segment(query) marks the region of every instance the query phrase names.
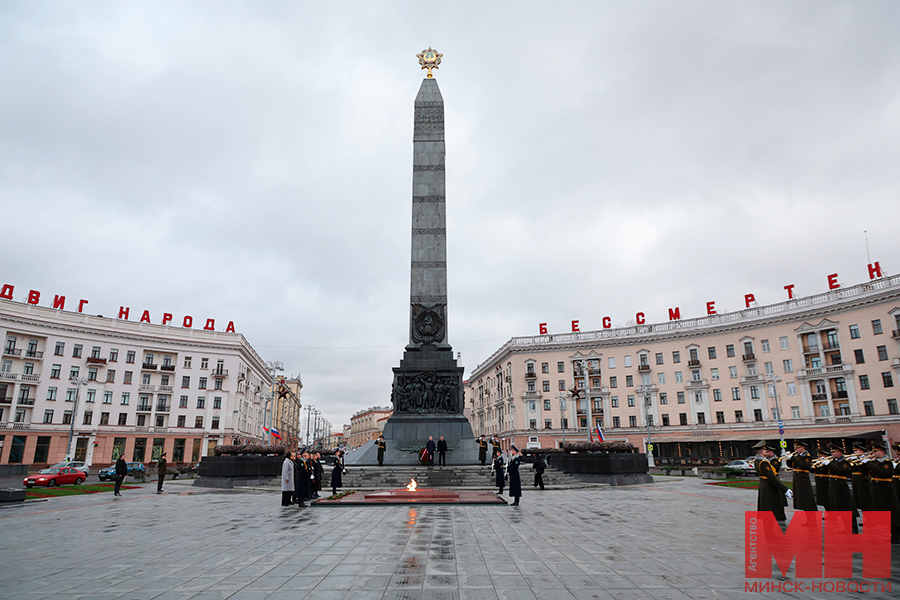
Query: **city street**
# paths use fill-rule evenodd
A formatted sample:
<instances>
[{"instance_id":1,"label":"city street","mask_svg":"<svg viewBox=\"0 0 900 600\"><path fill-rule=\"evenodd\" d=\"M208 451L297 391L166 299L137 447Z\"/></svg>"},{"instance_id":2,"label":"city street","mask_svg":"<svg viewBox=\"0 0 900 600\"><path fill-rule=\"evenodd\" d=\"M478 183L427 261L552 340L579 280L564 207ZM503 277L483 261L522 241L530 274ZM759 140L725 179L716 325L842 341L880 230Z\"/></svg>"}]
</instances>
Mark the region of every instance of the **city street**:
<instances>
[{"instance_id":1,"label":"city street","mask_svg":"<svg viewBox=\"0 0 900 600\"><path fill-rule=\"evenodd\" d=\"M262 490L212 491L190 487L190 481L166 483L167 494L155 495L155 483L125 492L121 499L105 494L58 498L0 509L2 598L107 599L409 599L635 599L639 598L696 599L753 597L804 598L895 598L900 568L896 551L893 561L893 593L745 593L743 511L755 509L755 491L705 485L700 479L658 477L658 483L631 487L536 491L526 487L521 506L442 506L313 508L280 507L280 493ZM857 560L853 580L863 580Z\"/></svg>"}]
</instances>

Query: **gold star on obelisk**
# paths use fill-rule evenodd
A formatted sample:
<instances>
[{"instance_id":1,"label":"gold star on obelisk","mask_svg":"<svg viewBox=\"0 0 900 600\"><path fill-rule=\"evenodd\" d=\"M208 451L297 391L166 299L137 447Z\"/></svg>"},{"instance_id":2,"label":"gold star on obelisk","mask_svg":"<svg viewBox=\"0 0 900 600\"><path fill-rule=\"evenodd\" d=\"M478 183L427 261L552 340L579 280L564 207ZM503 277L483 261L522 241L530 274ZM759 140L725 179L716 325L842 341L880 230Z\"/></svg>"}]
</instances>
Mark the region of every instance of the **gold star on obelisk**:
<instances>
[{"instance_id":1,"label":"gold star on obelisk","mask_svg":"<svg viewBox=\"0 0 900 600\"><path fill-rule=\"evenodd\" d=\"M442 54L438 53L429 46L427 49L423 50L421 54L417 54L418 59L422 69L428 69L427 78L433 78L432 69L437 69L441 61Z\"/></svg>"}]
</instances>

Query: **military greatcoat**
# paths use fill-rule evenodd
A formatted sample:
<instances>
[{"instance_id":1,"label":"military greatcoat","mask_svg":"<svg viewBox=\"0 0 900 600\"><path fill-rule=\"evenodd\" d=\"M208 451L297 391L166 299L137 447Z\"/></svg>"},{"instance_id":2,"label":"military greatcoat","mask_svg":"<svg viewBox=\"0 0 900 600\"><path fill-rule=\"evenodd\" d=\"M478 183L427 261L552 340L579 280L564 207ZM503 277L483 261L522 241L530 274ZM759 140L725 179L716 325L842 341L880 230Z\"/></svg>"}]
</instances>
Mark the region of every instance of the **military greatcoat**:
<instances>
[{"instance_id":1,"label":"military greatcoat","mask_svg":"<svg viewBox=\"0 0 900 600\"><path fill-rule=\"evenodd\" d=\"M834 511L849 511L853 513L853 521L855 525L858 514L849 485L849 481L852 473L851 464L843 456L836 459L832 459L828 466L830 479L829 482L829 510Z\"/></svg>"},{"instance_id":2,"label":"military greatcoat","mask_svg":"<svg viewBox=\"0 0 900 600\"><path fill-rule=\"evenodd\" d=\"M891 511L891 537L895 540L900 538L900 498L898 498L893 485L894 466L890 460L885 459L873 459L864 464L864 468L871 482L871 489L872 511Z\"/></svg>"},{"instance_id":3,"label":"military greatcoat","mask_svg":"<svg viewBox=\"0 0 900 600\"><path fill-rule=\"evenodd\" d=\"M816 500L817 504L823 506L824 510L829 510L829 484L830 478L828 475L828 465L823 462L818 465L813 467L812 471L815 475L815 486ZM828 459L818 459L821 460L830 460Z\"/></svg>"},{"instance_id":4,"label":"military greatcoat","mask_svg":"<svg viewBox=\"0 0 900 600\"><path fill-rule=\"evenodd\" d=\"M487 445L488 447L487 441L483 439L479 439L478 443L479 445L479 460L483 466L485 464L487 457Z\"/></svg>"},{"instance_id":5,"label":"military greatcoat","mask_svg":"<svg viewBox=\"0 0 900 600\"><path fill-rule=\"evenodd\" d=\"M385 440L380 437L377 441L377 460L380 466L383 463L386 446Z\"/></svg>"},{"instance_id":6,"label":"military greatcoat","mask_svg":"<svg viewBox=\"0 0 900 600\"><path fill-rule=\"evenodd\" d=\"M754 466L759 477L758 504L757 511L771 511L778 522L786 520L784 508L786 501L785 494L788 488L779 478L772 464L765 458L758 455L754 461Z\"/></svg>"},{"instance_id":7,"label":"military greatcoat","mask_svg":"<svg viewBox=\"0 0 900 600\"><path fill-rule=\"evenodd\" d=\"M786 465L793 469L792 487L794 496L793 501L795 510L818 511L816 500L810 480L810 473L812 462L812 457L806 452L802 453L796 453L787 460Z\"/></svg>"},{"instance_id":8,"label":"military greatcoat","mask_svg":"<svg viewBox=\"0 0 900 600\"><path fill-rule=\"evenodd\" d=\"M866 470L867 459L851 461L851 474L852 491L854 502L858 510L863 511L872 510L872 502L869 477Z\"/></svg>"},{"instance_id":9,"label":"military greatcoat","mask_svg":"<svg viewBox=\"0 0 900 600\"><path fill-rule=\"evenodd\" d=\"M509 462L507 466L509 477L509 495L513 497L521 497L522 493L521 482L519 470L521 459L517 454Z\"/></svg>"}]
</instances>

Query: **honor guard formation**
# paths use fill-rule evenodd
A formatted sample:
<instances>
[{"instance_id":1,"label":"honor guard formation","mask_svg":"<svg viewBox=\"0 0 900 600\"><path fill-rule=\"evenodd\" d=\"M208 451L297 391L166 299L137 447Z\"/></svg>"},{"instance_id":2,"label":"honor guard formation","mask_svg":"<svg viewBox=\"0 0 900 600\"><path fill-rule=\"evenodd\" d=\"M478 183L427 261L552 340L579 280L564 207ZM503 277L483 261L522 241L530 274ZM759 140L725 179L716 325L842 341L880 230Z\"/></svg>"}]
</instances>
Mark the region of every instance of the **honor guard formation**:
<instances>
[{"instance_id":1,"label":"honor guard formation","mask_svg":"<svg viewBox=\"0 0 900 600\"><path fill-rule=\"evenodd\" d=\"M762 440L753 447L757 452L753 465L759 478L758 510L772 512L782 529L786 530L785 508L792 499L794 510L817 511L820 505L827 511L849 511L852 515L852 532L859 533L858 518L867 511L887 511L891 513L891 544L900 544L900 458L887 459L887 446L881 442L873 442L870 449L859 443L854 444L853 455L845 456L842 446L831 444L827 450L817 449L818 458L813 460L805 441L796 440L793 451L781 457L776 457L774 448ZM782 465L792 469L792 490L780 480L778 474ZM892 445L895 452L900 453L900 443ZM814 477L815 487L810 480L810 473Z\"/></svg>"}]
</instances>

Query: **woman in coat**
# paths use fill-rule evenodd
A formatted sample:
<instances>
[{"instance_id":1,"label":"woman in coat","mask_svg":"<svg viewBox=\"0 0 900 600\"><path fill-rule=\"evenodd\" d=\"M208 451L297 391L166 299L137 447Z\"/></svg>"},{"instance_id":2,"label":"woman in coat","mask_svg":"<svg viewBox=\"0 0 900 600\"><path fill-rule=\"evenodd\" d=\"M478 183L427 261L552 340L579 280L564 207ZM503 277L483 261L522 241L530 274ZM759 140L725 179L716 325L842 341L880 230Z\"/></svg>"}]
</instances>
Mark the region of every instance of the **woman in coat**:
<instances>
[{"instance_id":1,"label":"woman in coat","mask_svg":"<svg viewBox=\"0 0 900 600\"><path fill-rule=\"evenodd\" d=\"M495 484L498 488L498 493L502 494L505 486L504 467L504 461L500 450L496 449L494 452L494 456L492 470L495 475Z\"/></svg>"},{"instance_id":2,"label":"woman in coat","mask_svg":"<svg viewBox=\"0 0 900 600\"><path fill-rule=\"evenodd\" d=\"M507 467L509 475L509 495L515 498L513 505L519 505L519 501L522 494L521 483L519 471L519 467L521 460L520 455L516 446L512 445L510 448L511 457Z\"/></svg>"},{"instance_id":3,"label":"woman in coat","mask_svg":"<svg viewBox=\"0 0 900 600\"><path fill-rule=\"evenodd\" d=\"M342 487L342 474L344 467L344 462L342 450L337 450L335 453L335 457L332 472L331 479L332 495L337 495L337 489Z\"/></svg>"},{"instance_id":4,"label":"woman in coat","mask_svg":"<svg viewBox=\"0 0 900 600\"><path fill-rule=\"evenodd\" d=\"M289 506L292 504L291 499L295 491L295 466L293 460L293 453L286 455L282 467L281 487L282 493L282 497L281 506Z\"/></svg>"}]
</instances>

